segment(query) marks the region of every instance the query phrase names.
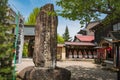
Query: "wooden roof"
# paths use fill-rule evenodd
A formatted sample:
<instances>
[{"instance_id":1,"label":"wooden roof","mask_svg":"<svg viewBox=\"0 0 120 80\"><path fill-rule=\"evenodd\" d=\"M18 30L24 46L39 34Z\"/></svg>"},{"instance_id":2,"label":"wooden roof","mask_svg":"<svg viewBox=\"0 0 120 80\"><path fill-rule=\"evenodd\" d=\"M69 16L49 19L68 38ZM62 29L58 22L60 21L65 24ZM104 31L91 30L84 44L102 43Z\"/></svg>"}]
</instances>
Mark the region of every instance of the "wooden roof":
<instances>
[{"instance_id":1,"label":"wooden roof","mask_svg":"<svg viewBox=\"0 0 120 80\"><path fill-rule=\"evenodd\" d=\"M76 37L79 41L86 42L90 42L94 40L94 36L84 35L77 34Z\"/></svg>"}]
</instances>

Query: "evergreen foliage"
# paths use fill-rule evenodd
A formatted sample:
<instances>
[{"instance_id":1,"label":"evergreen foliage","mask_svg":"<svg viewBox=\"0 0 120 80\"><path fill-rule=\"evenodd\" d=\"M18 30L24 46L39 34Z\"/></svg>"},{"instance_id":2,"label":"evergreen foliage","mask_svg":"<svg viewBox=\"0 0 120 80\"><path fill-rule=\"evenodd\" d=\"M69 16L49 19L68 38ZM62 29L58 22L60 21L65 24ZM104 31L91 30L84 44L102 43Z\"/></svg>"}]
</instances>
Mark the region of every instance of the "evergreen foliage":
<instances>
[{"instance_id":1,"label":"evergreen foliage","mask_svg":"<svg viewBox=\"0 0 120 80\"><path fill-rule=\"evenodd\" d=\"M25 23L25 24L30 25L35 25L36 23L36 18L39 12L40 12L40 8L36 7L35 9L34 7L32 14L31 12L26 22Z\"/></svg>"},{"instance_id":2,"label":"evergreen foliage","mask_svg":"<svg viewBox=\"0 0 120 80\"><path fill-rule=\"evenodd\" d=\"M66 41L70 41L69 31L67 25L65 31L63 35L63 39Z\"/></svg>"},{"instance_id":3,"label":"evergreen foliage","mask_svg":"<svg viewBox=\"0 0 120 80\"><path fill-rule=\"evenodd\" d=\"M8 16L7 15L8 9L8 5L7 7L8 0L0 0L0 80L12 80L12 73L13 69L12 65L13 53L13 43L14 39L13 41L13 36L10 31L12 30L13 26L11 26L8 22L9 19L10 21L10 17Z\"/></svg>"},{"instance_id":4,"label":"evergreen foliage","mask_svg":"<svg viewBox=\"0 0 120 80\"><path fill-rule=\"evenodd\" d=\"M34 8L32 12L30 14L26 22L24 23L27 25L35 25L36 23L36 19L40 11L40 8L36 7L37 8ZM48 11L47 14L53 16L58 15L54 12L52 12Z\"/></svg>"}]
</instances>

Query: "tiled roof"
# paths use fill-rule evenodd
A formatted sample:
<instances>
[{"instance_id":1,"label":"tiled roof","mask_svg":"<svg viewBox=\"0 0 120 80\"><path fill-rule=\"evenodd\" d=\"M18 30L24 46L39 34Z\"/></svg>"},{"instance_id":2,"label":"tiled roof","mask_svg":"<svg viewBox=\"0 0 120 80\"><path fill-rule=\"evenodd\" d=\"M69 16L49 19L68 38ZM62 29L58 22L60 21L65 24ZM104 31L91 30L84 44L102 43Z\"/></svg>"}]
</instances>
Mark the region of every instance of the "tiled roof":
<instances>
[{"instance_id":1,"label":"tiled roof","mask_svg":"<svg viewBox=\"0 0 120 80\"><path fill-rule=\"evenodd\" d=\"M69 45L80 46L95 46L95 44L88 42L65 42L65 45Z\"/></svg>"},{"instance_id":2,"label":"tiled roof","mask_svg":"<svg viewBox=\"0 0 120 80\"><path fill-rule=\"evenodd\" d=\"M25 24L24 29L24 35L27 36L25 35L30 36L35 36L35 27L31 25L27 26Z\"/></svg>"},{"instance_id":3,"label":"tiled roof","mask_svg":"<svg viewBox=\"0 0 120 80\"><path fill-rule=\"evenodd\" d=\"M94 36L82 35L77 34L76 37L78 39L81 41L90 42L94 40Z\"/></svg>"}]
</instances>

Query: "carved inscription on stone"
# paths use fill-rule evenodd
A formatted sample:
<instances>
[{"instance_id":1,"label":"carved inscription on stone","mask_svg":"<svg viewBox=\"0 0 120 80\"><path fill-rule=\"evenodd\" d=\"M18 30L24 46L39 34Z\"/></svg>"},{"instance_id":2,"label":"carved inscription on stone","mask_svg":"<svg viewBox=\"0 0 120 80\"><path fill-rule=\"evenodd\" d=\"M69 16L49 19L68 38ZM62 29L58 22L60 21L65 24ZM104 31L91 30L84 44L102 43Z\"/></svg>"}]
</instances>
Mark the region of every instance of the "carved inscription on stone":
<instances>
[{"instance_id":1,"label":"carved inscription on stone","mask_svg":"<svg viewBox=\"0 0 120 80\"><path fill-rule=\"evenodd\" d=\"M38 16L37 16L35 32L35 43L34 48L33 61L36 67L55 67L56 58L57 48L57 27L58 21L57 16L53 15L50 15L47 13L51 12L55 12L54 9L54 8L53 4L48 4L42 7L41 8L41 9Z\"/></svg>"}]
</instances>

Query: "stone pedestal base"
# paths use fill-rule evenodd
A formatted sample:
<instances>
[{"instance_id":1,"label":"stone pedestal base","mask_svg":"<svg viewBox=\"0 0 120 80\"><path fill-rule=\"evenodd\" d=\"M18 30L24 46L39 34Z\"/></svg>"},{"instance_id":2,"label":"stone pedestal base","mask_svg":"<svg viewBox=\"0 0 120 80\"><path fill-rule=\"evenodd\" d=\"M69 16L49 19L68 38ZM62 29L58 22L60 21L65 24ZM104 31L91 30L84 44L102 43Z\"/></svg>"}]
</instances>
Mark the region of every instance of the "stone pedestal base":
<instances>
[{"instance_id":1,"label":"stone pedestal base","mask_svg":"<svg viewBox=\"0 0 120 80\"><path fill-rule=\"evenodd\" d=\"M28 67L22 70L18 75L18 77L22 80L70 80L71 76L71 72L66 69L57 67L58 68L53 69L45 68L38 67L34 67L30 66L32 67Z\"/></svg>"}]
</instances>

